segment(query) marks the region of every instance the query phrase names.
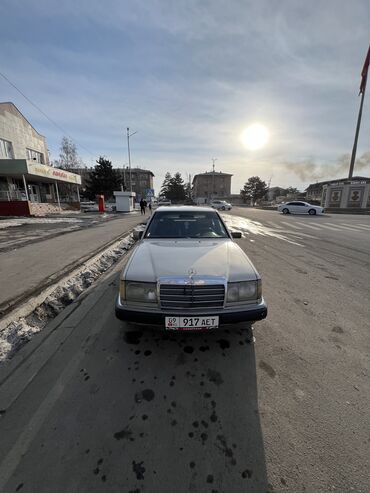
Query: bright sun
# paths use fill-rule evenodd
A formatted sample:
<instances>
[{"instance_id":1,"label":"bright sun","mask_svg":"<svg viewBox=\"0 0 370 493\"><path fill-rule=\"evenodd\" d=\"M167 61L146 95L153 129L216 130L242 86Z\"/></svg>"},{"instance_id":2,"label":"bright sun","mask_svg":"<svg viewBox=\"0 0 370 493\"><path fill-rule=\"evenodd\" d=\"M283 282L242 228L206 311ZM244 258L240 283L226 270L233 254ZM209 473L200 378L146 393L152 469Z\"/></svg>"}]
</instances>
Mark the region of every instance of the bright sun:
<instances>
[{"instance_id":1,"label":"bright sun","mask_svg":"<svg viewBox=\"0 0 370 493\"><path fill-rule=\"evenodd\" d=\"M267 143L269 139L269 131L266 126L259 123L254 123L244 129L241 136L241 140L245 147L250 150L257 150L263 148Z\"/></svg>"}]
</instances>

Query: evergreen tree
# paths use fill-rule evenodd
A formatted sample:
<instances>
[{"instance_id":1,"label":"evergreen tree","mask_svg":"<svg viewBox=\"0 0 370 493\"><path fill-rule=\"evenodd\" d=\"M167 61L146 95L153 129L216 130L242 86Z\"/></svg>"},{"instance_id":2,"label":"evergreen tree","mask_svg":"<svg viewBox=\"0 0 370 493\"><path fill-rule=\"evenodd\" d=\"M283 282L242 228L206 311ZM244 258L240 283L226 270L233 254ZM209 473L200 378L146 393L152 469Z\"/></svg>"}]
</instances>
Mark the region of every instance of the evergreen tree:
<instances>
[{"instance_id":1,"label":"evergreen tree","mask_svg":"<svg viewBox=\"0 0 370 493\"><path fill-rule=\"evenodd\" d=\"M109 199L113 197L113 192L121 190L121 181L119 177L113 168L110 160L100 157L95 167L90 176L86 191L90 199L95 199L95 195L104 195L105 199Z\"/></svg>"},{"instance_id":2,"label":"evergreen tree","mask_svg":"<svg viewBox=\"0 0 370 493\"><path fill-rule=\"evenodd\" d=\"M184 181L180 173L178 171L170 181L169 188L167 194L167 198L172 201L175 202L180 202L184 201L186 196L185 193L185 186Z\"/></svg>"},{"instance_id":3,"label":"evergreen tree","mask_svg":"<svg viewBox=\"0 0 370 493\"><path fill-rule=\"evenodd\" d=\"M254 205L256 201L263 198L267 192L268 188L267 184L263 181L257 176L253 176L248 179L243 188L240 192L240 194L243 199L244 203L250 201Z\"/></svg>"},{"instance_id":4,"label":"evergreen tree","mask_svg":"<svg viewBox=\"0 0 370 493\"><path fill-rule=\"evenodd\" d=\"M171 173L167 172L161 188L160 194L160 198L165 198L163 199L171 200L171 202L183 202L186 197L185 186L184 181L180 173L178 171L172 178Z\"/></svg>"},{"instance_id":5,"label":"evergreen tree","mask_svg":"<svg viewBox=\"0 0 370 493\"><path fill-rule=\"evenodd\" d=\"M166 199L172 177L170 173L168 172L167 172L164 179L159 195L160 198Z\"/></svg>"}]
</instances>

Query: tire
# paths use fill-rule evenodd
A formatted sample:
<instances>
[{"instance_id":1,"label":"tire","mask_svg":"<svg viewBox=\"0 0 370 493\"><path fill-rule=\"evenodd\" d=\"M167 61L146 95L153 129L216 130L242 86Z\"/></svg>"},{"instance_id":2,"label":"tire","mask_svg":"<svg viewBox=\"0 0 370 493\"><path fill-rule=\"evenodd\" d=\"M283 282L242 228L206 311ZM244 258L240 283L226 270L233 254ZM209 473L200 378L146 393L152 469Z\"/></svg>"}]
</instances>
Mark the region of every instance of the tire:
<instances>
[{"instance_id":1,"label":"tire","mask_svg":"<svg viewBox=\"0 0 370 493\"><path fill-rule=\"evenodd\" d=\"M309 215L316 215L316 210L314 209L310 209L308 212Z\"/></svg>"},{"instance_id":2,"label":"tire","mask_svg":"<svg viewBox=\"0 0 370 493\"><path fill-rule=\"evenodd\" d=\"M282 211L283 214L289 214L290 212L288 208L284 208Z\"/></svg>"},{"instance_id":3,"label":"tire","mask_svg":"<svg viewBox=\"0 0 370 493\"><path fill-rule=\"evenodd\" d=\"M224 210L226 210L224 205L221 209Z\"/></svg>"}]
</instances>

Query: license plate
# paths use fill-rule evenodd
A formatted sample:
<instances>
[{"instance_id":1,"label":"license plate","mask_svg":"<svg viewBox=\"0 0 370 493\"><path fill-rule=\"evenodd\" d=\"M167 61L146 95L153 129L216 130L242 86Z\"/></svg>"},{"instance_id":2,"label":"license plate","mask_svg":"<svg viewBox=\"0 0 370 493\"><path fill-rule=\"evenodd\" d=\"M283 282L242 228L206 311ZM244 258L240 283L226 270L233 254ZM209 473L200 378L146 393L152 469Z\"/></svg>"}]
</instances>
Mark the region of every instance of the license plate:
<instances>
[{"instance_id":1,"label":"license plate","mask_svg":"<svg viewBox=\"0 0 370 493\"><path fill-rule=\"evenodd\" d=\"M165 328L168 330L177 330L181 331L190 330L207 330L215 328L218 328L219 322L219 316L209 316L205 317L201 316L195 316L191 317L165 317Z\"/></svg>"}]
</instances>

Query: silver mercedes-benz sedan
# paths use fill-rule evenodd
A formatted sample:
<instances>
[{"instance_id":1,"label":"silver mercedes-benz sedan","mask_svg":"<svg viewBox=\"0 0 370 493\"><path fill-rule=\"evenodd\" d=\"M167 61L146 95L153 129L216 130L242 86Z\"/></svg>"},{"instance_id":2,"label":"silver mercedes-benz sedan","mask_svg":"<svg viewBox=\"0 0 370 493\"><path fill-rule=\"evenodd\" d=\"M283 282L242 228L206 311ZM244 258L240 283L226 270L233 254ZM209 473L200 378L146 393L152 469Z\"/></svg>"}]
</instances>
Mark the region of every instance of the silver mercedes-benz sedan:
<instances>
[{"instance_id":1,"label":"silver mercedes-benz sedan","mask_svg":"<svg viewBox=\"0 0 370 493\"><path fill-rule=\"evenodd\" d=\"M116 303L116 315L119 319L154 326L161 326L164 330L181 331L213 330L221 326L238 323L237 327L248 329L250 334L253 322L263 319L267 316L267 307L263 298L261 279L257 271L247 256L232 238L241 238L241 233L229 232L223 220L216 210L206 207L159 207L151 217L144 231L139 233L140 239L132 252L120 276L120 288Z\"/></svg>"}]
</instances>

